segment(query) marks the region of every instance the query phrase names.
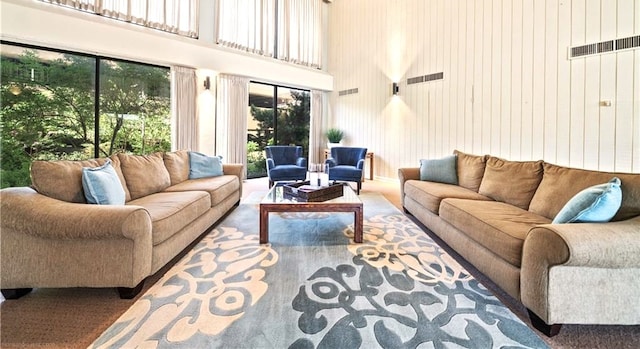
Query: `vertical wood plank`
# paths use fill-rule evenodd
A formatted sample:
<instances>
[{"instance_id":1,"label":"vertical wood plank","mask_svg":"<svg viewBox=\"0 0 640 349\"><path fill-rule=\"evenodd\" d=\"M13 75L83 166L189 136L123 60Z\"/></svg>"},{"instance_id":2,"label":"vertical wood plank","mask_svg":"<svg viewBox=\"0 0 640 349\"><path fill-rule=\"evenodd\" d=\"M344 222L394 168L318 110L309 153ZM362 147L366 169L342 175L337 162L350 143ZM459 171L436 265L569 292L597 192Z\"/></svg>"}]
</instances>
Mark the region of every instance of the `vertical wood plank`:
<instances>
[{"instance_id":1,"label":"vertical wood plank","mask_svg":"<svg viewBox=\"0 0 640 349\"><path fill-rule=\"evenodd\" d=\"M601 73L600 69L601 57L597 55L580 58L575 60L584 60L585 70L585 80L584 123L585 127L584 132L584 168L597 169L599 161L600 105L599 107L600 93L600 79ZM591 6L585 7L585 43L594 43L600 41L601 17L600 5L600 0L593 0ZM605 0L602 7L607 7Z\"/></svg>"},{"instance_id":2,"label":"vertical wood plank","mask_svg":"<svg viewBox=\"0 0 640 349\"><path fill-rule=\"evenodd\" d=\"M502 18L502 12L503 0L493 0L491 21L492 23L492 45L491 58L492 64L491 69L492 73L491 78L491 96L490 100L491 104L490 125L490 138L489 153L494 154L500 154L501 137L502 133L501 124L501 101L502 67L503 50L502 43L502 33L504 32Z\"/></svg>"},{"instance_id":3,"label":"vertical wood plank","mask_svg":"<svg viewBox=\"0 0 640 349\"><path fill-rule=\"evenodd\" d=\"M532 136L533 122L533 74L534 74L533 29L534 24L532 15L534 12L534 0L524 0L522 9L523 13L523 24L522 39L523 43L522 58L522 128L520 136L521 138L521 151L518 158L529 160L532 159L533 135Z\"/></svg>"},{"instance_id":4,"label":"vertical wood plank","mask_svg":"<svg viewBox=\"0 0 640 349\"><path fill-rule=\"evenodd\" d=\"M522 104L523 98L522 94L523 86L522 82L523 70L523 45L522 41L523 35L523 0L513 0L512 16L513 20L512 31L512 52L511 56L512 68L511 82L512 88L511 103L511 147L508 154L504 155L510 158L521 158L522 108Z\"/></svg>"},{"instance_id":5,"label":"vertical wood plank","mask_svg":"<svg viewBox=\"0 0 640 349\"><path fill-rule=\"evenodd\" d=\"M570 134L570 165L574 167L583 167L584 161L584 153L583 149L584 143L584 108L585 92L584 88L585 84L585 63L583 59L575 59L571 61L571 94L570 99L571 103ZM572 3L572 23L571 21L572 35L571 46L576 46L585 44L585 0L574 0Z\"/></svg>"},{"instance_id":6,"label":"vertical wood plank","mask_svg":"<svg viewBox=\"0 0 640 349\"><path fill-rule=\"evenodd\" d=\"M532 100L532 117L531 140L531 159L542 159L544 155L544 125L545 95L544 86L546 71L548 68L545 63L545 58L546 50L545 39L547 30L545 17L546 11L546 1L552 0L537 0L533 2L533 52L532 65L533 69Z\"/></svg>"},{"instance_id":7,"label":"vertical wood plank","mask_svg":"<svg viewBox=\"0 0 640 349\"><path fill-rule=\"evenodd\" d=\"M617 73L615 107L616 118L615 119L615 144L614 168L619 171L629 172L632 170L633 148L634 100L634 79L632 72L639 73L634 66L634 51L624 51L616 54L616 60L615 64ZM631 0L618 0L617 17L617 37L628 37L634 35L634 2ZM636 93L635 98L639 98Z\"/></svg>"},{"instance_id":8,"label":"vertical wood plank","mask_svg":"<svg viewBox=\"0 0 640 349\"><path fill-rule=\"evenodd\" d=\"M571 110L571 62L568 58L568 48L571 44L572 5L567 2L559 2L558 7L558 29L557 58L558 76L557 80L558 90L557 121L555 139L557 145L555 149L557 164L565 166L570 165L570 130L571 126L570 122Z\"/></svg>"},{"instance_id":9,"label":"vertical wood plank","mask_svg":"<svg viewBox=\"0 0 640 349\"><path fill-rule=\"evenodd\" d=\"M512 61L511 57L512 51L512 27L513 23L512 12L512 1L502 1L502 27L503 31L502 38L501 83L500 102L501 100L500 133L500 146L499 153L507 157L510 155L511 143L511 123L512 109L511 100L512 78Z\"/></svg>"},{"instance_id":10,"label":"vertical wood plank","mask_svg":"<svg viewBox=\"0 0 640 349\"><path fill-rule=\"evenodd\" d=\"M558 13L559 9L557 1L546 1L545 29L545 54L544 101L544 151L542 157L547 161L553 163L557 161L556 151L557 145L557 123L558 93L558 56L559 52L557 43L559 42L558 21L559 17Z\"/></svg>"},{"instance_id":11,"label":"vertical wood plank","mask_svg":"<svg viewBox=\"0 0 640 349\"><path fill-rule=\"evenodd\" d=\"M619 53L597 55L600 64L599 71L600 78L595 88L599 88L599 98L595 100L591 100L591 95L586 99L584 103L599 109L599 122L593 126L590 122L585 122L587 129L598 128L599 134L593 136L593 140L588 140L591 142L597 141L599 150L597 154L599 159L597 164L585 163L585 167L610 171L614 171L616 158L615 154L616 130L616 111L619 107L621 101L616 98L617 72L617 57ZM608 40L616 38L617 32L617 18L619 14L616 8L619 1L602 1L600 13L600 40ZM601 100L612 101L612 107L600 107L599 103ZM586 10L590 11L596 6L589 6ZM593 72L587 72L589 79L594 78L589 74ZM585 139L585 147L587 143L587 139Z\"/></svg>"}]
</instances>

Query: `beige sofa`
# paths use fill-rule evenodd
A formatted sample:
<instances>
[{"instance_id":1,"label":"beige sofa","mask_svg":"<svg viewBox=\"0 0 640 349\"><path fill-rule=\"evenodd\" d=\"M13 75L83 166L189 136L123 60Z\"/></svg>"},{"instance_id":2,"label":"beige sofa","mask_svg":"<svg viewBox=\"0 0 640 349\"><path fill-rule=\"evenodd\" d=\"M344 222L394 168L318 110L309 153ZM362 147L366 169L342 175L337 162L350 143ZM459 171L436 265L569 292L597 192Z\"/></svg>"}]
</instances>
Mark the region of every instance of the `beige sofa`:
<instances>
[{"instance_id":1,"label":"beige sofa","mask_svg":"<svg viewBox=\"0 0 640 349\"><path fill-rule=\"evenodd\" d=\"M242 164L223 164L223 176L189 179L189 154L186 150L146 155L117 154L109 157L126 195L126 205L101 205L87 204L83 193L81 168L101 166L107 158L82 161L36 161L31 166L32 187L7 188L0 191L1 213L1 261L0 286L6 299L22 297L34 288L82 287L118 287L121 298L133 298L142 288L145 278L155 273L212 226L218 220L239 203L241 196L243 169Z\"/></svg>"},{"instance_id":2,"label":"beige sofa","mask_svg":"<svg viewBox=\"0 0 640 349\"><path fill-rule=\"evenodd\" d=\"M420 168L400 168L398 172L404 209L437 235L463 257L510 295L519 300L527 307L534 327L550 336L557 334L561 324L640 324L640 174L610 173L563 167L541 161L519 162L506 160L491 156L478 156L455 151L458 185L420 181ZM622 204L612 221L605 223L579 223L551 224L552 220L570 198L585 188L610 181L614 175L622 181Z\"/></svg>"}]
</instances>

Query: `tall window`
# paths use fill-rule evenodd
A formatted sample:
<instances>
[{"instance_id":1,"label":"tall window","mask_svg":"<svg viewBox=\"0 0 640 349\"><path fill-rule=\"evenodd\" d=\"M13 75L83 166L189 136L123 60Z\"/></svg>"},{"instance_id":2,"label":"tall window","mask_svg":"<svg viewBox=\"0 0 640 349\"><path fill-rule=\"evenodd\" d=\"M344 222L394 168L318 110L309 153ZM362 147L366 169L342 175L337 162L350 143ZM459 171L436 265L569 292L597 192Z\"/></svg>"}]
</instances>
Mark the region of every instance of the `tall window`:
<instances>
[{"instance_id":1,"label":"tall window","mask_svg":"<svg viewBox=\"0 0 640 349\"><path fill-rule=\"evenodd\" d=\"M189 37L198 38L198 0L39 0L44 2L67 6L73 8L124 21Z\"/></svg>"},{"instance_id":2,"label":"tall window","mask_svg":"<svg viewBox=\"0 0 640 349\"><path fill-rule=\"evenodd\" d=\"M168 68L108 59L68 52L62 52L39 48L19 46L2 42L1 108L0 112L1 140L1 187L30 185L29 168L33 160L69 159L74 160L108 156L117 152L126 152L139 154L170 150L171 129L170 122L170 85Z\"/></svg>"},{"instance_id":3,"label":"tall window","mask_svg":"<svg viewBox=\"0 0 640 349\"><path fill-rule=\"evenodd\" d=\"M217 0L216 23L216 38L218 44L303 65L319 68L322 66L322 11L323 5L321 0Z\"/></svg>"},{"instance_id":4,"label":"tall window","mask_svg":"<svg viewBox=\"0 0 640 349\"><path fill-rule=\"evenodd\" d=\"M251 82L249 86L249 110L248 115L247 178L266 177L266 164L264 154L264 147L268 145L299 145L303 147L305 157L308 157L309 145L310 101L310 95L309 91Z\"/></svg>"}]
</instances>

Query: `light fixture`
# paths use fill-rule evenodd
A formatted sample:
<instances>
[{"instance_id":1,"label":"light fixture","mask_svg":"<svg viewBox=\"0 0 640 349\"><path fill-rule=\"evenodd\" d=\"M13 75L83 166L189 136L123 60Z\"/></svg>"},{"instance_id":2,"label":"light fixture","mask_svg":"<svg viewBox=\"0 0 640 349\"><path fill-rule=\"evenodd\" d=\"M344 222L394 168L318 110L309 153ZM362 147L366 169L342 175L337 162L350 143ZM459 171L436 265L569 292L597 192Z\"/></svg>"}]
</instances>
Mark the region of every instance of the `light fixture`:
<instances>
[{"instance_id":1,"label":"light fixture","mask_svg":"<svg viewBox=\"0 0 640 349\"><path fill-rule=\"evenodd\" d=\"M392 94L394 95L398 95L399 91L399 87L397 82L393 82L392 87Z\"/></svg>"},{"instance_id":2,"label":"light fixture","mask_svg":"<svg viewBox=\"0 0 640 349\"><path fill-rule=\"evenodd\" d=\"M211 77L207 76L204 81L204 88L207 90L209 90L211 85L210 80L210 78Z\"/></svg>"}]
</instances>

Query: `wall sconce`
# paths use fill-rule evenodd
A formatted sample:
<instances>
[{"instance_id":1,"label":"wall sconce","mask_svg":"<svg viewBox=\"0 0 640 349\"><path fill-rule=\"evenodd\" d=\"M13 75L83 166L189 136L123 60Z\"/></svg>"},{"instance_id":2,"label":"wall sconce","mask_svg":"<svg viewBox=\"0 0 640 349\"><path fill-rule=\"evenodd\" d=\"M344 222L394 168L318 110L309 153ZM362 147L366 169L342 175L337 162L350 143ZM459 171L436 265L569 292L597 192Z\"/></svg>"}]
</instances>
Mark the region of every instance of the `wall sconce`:
<instances>
[{"instance_id":1,"label":"wall sconce","mask_svg":"<svg viewBox=\"0 0 640 349\"><path fill-rule=\"evenodd\" d=\"M398 95L399 91L399 87L397 82L393 82L392 87L392 94L394 95Z\"/></svg>"},{"instance_id":2,"label":"wall sconce","mask_svg":"<svg viewBox=\"0 0 640 349\"><path fill-rule=\"evenodd\" d=\"M209 90L211 85L210 80L210 78L211 77L207 76L204 81L204 88L207 90Z\"/></svg>"}]
</instances>

